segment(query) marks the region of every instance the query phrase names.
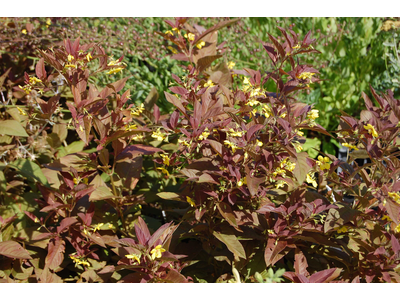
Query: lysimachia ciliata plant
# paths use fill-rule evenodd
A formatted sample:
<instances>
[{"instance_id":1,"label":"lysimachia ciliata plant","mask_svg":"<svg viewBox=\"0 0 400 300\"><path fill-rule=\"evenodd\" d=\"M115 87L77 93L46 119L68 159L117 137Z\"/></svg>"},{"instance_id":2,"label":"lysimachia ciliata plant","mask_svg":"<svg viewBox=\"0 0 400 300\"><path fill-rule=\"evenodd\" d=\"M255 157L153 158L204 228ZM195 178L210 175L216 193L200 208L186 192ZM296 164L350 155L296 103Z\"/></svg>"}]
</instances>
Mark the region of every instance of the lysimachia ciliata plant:
<instances>
[{"instance_id":1,"label":"lysimachia ciliata plant","mask_svg":"<svg viewBox=\"0 0 400 300\"><path fill-rule=\"evenodd\" d=\"M162 115L151 93L141 105L130 103L130 91L123 88L130 77L100 87L92 80L97 74L110 75L123 73L126 65L123 58L109 58L99 43L83 44L77 39L39 52L40 59L35 67L35 74L25 73L23 84L8 82L0 121L1 181L1 207L0 276L4 282L345 282L398 282L399 223L398 146L399 102L390 93L380 96L373 92L380 109L364 95L367 107L359 119L343 114L337 135L341 143L349 149L348 162L343 162L322 152L313 160L303 149L306 133L314 131L333 136L318 124L319 111L296 100L297 96L321 80L317 69L303 63L304 57L319 54L309 33L300 38L292 29L278 28L283 37L282 42L270 34L270 41L262 44L274 67L265 70L235 69L235 63L226 60L224 53L230 45L218 44L218 31L235 23L236 19L228 20L207 29L195 24L190 25L187 18L177 18L167 22L171 29L158 33L166 39L173 58L181 61L186 76L173 75L170 90L164 97L176 108L173 112ZM367 156L372 161L368 165L358 166L354 159ZM274 82L275 90L265 90L268 82ZM8 75L8 70L0 79L1 88Z\"/></svg>"}]
</instances>

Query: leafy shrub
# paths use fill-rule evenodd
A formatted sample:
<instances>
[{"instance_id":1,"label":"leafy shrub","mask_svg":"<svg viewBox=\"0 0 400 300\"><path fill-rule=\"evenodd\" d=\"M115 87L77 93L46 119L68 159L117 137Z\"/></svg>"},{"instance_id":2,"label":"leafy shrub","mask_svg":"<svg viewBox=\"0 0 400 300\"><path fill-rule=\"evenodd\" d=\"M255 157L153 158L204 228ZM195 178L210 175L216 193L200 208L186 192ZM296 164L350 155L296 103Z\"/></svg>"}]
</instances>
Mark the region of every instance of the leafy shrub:
<instances>
[{"instance_id":1,"label":"leafy shrub","mask_svg":"<svg viewBox=\"0 0 400 300\"><path fill-rule=\"evenodd\" d=\"M4 282L346 282L398 282L400 187L397 183L398 167L399 102L390 90L381 95L370 89L380 107L375 107L367 95L363 94L367 110L361 112L360 120L343 113L337 133L338 140L350 149L347 162L340 161L333 155L319 152L315 160L305 150L304 130L334 137L316 122L320 111L297 99L323 79L319 70L305 61L320 54L310 31L302 37L290 28L277 27L282 39L270 34L262 46L271 63L266 70L237 69L226 59L227 47L218 40L219 32L239 21L235 19L224 20L207 29L184 18L165 21L169 27L158 33L176 53L171 58L180 61L183 75L171 74L174 83L164 95L174 109L171 113L162 112L151 95L139 106L129 102L130 90L123 91L129 76L110 83L99 79L115 74L119 76L127 66L122 57L110 59L99 43L66 40L61 44L41 51L33 72L25 69L23 82L10 78L8 69L0 78L2 101L0 125L0 177L1 207L0 276ZM359 167L354 159L368 157L372 162Z\"/></svg>"},{"instance_id":2,"label":"leafy shrub","mask_svg":"<svg viewBox=\"0 0 400 300\"><path fill-rule=\"evenodd\" d=\"M299 34L305 35L310 30L317 41L316 48L322 53L316 57L305 58L305 63L312 64L321 72L322 81L315 84L312 90L297 96L299 101L309 104L315 104L315 108L319 110L321 117L318 122L329 131L335 130L339 124L338 120L342 110L351 115L358 115L363 108L360 105L360 95L363 90L371 97L368 90L369 83L378 91L382 92L387 89L393 89L395 96L399 96L398 84L391 80L396 78L394 69L387 71L385 60L391 58L385 45L393 45L393 39L389 41L391 34L384 31L384 22L382 18L294 18L243 18L241 27L234 30L242 33L234 37L229 59L235 62L242 67L248 67L243 61L269 67L270 63L267 59L265 51L261 51L263 41L268 40L268 33L277 34L276 25L293 29ZM311 139L318 138L322 143L322 148L325 153L335 154L339 145L332 137L311 133L306 133L307 137ZM267 86L267 90L271 90L272 86ZM225 35L225 39L229 39L229 35ZM253 60L246 59L250 55Z\"/></svg>"}]
</instances>

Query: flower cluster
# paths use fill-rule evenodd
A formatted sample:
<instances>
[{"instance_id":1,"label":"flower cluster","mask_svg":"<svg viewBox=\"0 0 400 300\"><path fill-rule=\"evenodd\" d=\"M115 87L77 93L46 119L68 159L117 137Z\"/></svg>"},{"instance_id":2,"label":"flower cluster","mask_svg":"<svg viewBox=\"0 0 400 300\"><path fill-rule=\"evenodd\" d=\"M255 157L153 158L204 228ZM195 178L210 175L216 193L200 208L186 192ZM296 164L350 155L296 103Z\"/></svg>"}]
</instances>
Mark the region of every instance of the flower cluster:
<instances>
[{"instance_id":1,"label":"flower cluster","mask_svg":"<svg viewBox=\"0 0 400 300\"><path fill-rule=\"evenodd\" d=\"M90 263L88 261L81 257L77 257L71 254L70 257L75 263L75 267L79 266L77 265L81 265L85 266L90 267Z\"/></svg>"},{"instance_id":2,"label":"flower cluster","mask_svg":"<svg viewBox=\"0 0 400 300\"><path fill-rule=\"evenodd\" d=\"M131 116L140 116L140 114L142 114L144 110L145 110L144 105L142 102L141 105L138 107L131 108L131 113L130 111Z\"/></svg>"},{"instance_id":3,"label":"flower cluster","mask_svg":"<svg viewBox=\"0 0 400 300\"><path fill-rule=\"evenodd\" d=\"M366 129L367 130L369 134L373 136L373 138L377 138L379 136L374 126L370 124L366 124L368 125L364 125L364 129Z\"/></svg>"},{"instance_id":4,"label":"flower cluster","mask_svg":"<svg viewBox=\"0 0 400 300\"><path fill-rule=\"evenodd\" d=\"M311 85L312 81L313 75L315 75L315 73L308 72L304 72L302 73L301 74L296 76L298 79L304 80L309 79L309 83L307 84L306 85L308 88L310 83Z\"/></svg>"},{"instance_id":5,"label":"flower cluster","mask_svg":"<svg viewBox=\"0 0 400 300\"><path fill-rule=\"evenodd\" d=\"M27 82L25 81L26 84L23 86L19 85L18 87L23 90L26 94L30 94L30 93L35 87L35 86L39 85L38 89L39 93L43 93L43 88L44 86L41 80L34 76L29 76L29 81Z\"/></svg>"},{"instance_id":6,"label":"flower cluster","mask_svg":"<svg viewBox=\"0 0 400 300\"><path fill-rule=\"evenodd\" d=\"M319 116L319 111L316 109L312 109L311 111L307 113L307 118L309 121L309 126L312 127L316 125L315 121Z\"/></svg>"},{"instance_id":7,"label":"flower cluster","mask_svg":"<svg viewBox=\"0 0 400 300\"><path fill-rule=\"evenodd\" d=\"M115 74L120 72L124 69L126 64L123 62L119 60L111 60L113 61L109 62L107 66L112 66L112 68L106 73L109 74Z\"/></svg>"},{"instance_id":8,"label":"flower cluster","mask_svg":"<svg viewBox=\"0 0 400 300\"><path fill-rule=\"evenodd\" d=\"M320 154L317 159L319 159L316 161L317 165L319 165L321 170L329 170L330 168L331 161L330 160L328 157L322 157Z\"/></svg>"}]
</instances>

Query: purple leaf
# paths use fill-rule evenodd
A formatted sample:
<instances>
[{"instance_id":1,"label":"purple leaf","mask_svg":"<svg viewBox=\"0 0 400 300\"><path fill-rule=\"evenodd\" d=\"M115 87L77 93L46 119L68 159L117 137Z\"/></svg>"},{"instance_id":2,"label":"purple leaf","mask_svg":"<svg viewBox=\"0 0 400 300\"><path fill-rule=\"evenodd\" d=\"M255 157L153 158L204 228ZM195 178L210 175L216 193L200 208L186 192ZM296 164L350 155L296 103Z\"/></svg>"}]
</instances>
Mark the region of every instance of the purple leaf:
<instances>
[{"instance_id":1,"label":"purple leaf","mask_svg":"<svg viewBox=\"0 0 400 300\"><path fill-rule=\"evenodd\" d=\"M32 259L27 250L23 248L20 244L14 241L9 240L9 241L0 242L0 255L3 255L11 258L20 259Z\"/></svg>"}]
</instances>

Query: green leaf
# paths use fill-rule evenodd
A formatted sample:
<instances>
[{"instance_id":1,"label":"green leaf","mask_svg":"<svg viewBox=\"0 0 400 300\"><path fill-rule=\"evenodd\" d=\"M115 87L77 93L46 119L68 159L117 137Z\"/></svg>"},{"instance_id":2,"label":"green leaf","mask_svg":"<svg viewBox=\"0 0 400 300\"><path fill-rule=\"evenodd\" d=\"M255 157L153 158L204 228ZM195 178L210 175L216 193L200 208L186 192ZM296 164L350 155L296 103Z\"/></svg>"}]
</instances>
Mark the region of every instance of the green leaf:
<instances>
[{"instance_id":1,"label":"green leaf","mask_svg":"<svg viewBox=\"0 0 400 300\"><path fill-rule=\"evenodd\" d=\"M44 185L49 187L49 185L47 179L43 173L41 169L35 162L25 159L19 159L9 164L10 167L14 168L20 172L23 175L28 178L37 180L38 181Z\"/></svg>"},{"instance_id":2,"label":"green leaf","mask_svg":"<svg viewBox=\"0 0 400 300\"><path fill-rule=\"evenodd\" d=\"M227 247L235 256L246 259L246 256L245 251L242 245L239 241L237 237L234 235L230 235L224 234L214 231L213 234L216 238L226 245Z\"/></svg>"},{"instance_id":3,"label":"green leaf","mask_svg":"<svg viewBox=\"0 0 400 300\"><path fill-rule=\"evenodd\" d=\"M157 197L158 196L163 199L168 200L180 200L180 195L176 193L170 192L159 192L161 193L157 193Z\"/></svg>"},{"instance_id":4,"label":"green leaf","mask_svg":"<svg viewBox=\"0 0 400 300\"><path fill-rule=\"evenodd\" d=\"M319 153L318 151L320 150L321 141L317 138L309 139L311 138L306 138L306 142L303 145L303 150L307 152L311 158L316 158Z\"/></svg>"},{"instance_id":5,"label":"green leaf","mask_svg":"<svg viewBox=\"0 0 400 300\"><path fill-rule=\"evenodd\" d=\"M96 201L100 200L109 199L115 197L112 193L110 189L106 186L100 186L93 191L89 197L89 201Z\"/></svg>"},{"instance_id":6,"label":"green leaf","mask_svg":"<svg viewBox=\"0 0 400 300\"><path fill-rule=\"evenodd\" d=\"M4 174L3 171L0 171L0 191L5 192L6 192L6 187L7 187L6 183L6 179Z\"/></svg>"},{"instance_id":7,"label":"green leaf","mask_svg":"<svg viewBox=\"0 0 400 300\"><path fill-rule=\"evenodd\" d=\"M25 130L19 122L15 120L3 120L1 121L0 122L0 134L5 134L11 136L17 136L28 137L28 135Z\"/></svg>"},{"instance_id":8,"label":"green leaf","mask_svg":"<svg viewBox=\"0 0 400 300\"><path fill-rule=\"evenodd\" d=\"M60 158L69 154L80 152L82 151L85 145L86 144L82 141L75 141L68 145L69 146L63 147L61 148L58 153L58 158Z\"/></svg>"}]
</instances>

